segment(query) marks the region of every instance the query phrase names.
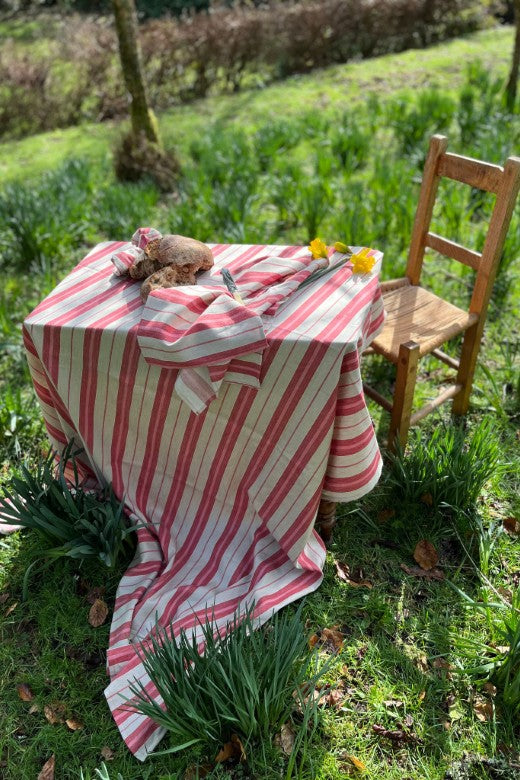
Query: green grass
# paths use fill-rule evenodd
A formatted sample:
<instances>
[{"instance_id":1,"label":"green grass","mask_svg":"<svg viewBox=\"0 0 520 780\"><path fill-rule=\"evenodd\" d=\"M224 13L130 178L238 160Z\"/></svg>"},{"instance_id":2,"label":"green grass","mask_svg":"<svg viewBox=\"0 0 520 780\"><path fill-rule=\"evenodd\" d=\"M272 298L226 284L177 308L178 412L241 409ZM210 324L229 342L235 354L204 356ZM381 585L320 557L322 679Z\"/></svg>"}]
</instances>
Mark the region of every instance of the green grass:
<instances>
[{"instance_id":1,"label":"green grass","mask_svg":"<svg viewBox=\"0 0 520 780\"><path fill-rule=\"evenodd\" d=\"M512 31L500 28L433 48L332 68L256 91L187 105L160 117L165 139L178 147L184 168L176 198L162 197L150 182L130 187L113 182L109 149L122 128L109 125L87 126L1 145L0 242L3 283L0 299L0 451L4 484L25 459L31 464L47 446L21 347L20 324L24 316L97 239L128 237L140 222L193 235L204 240L303 243L316 232L327 241L361 242L385 250L384 276L402 273L429 133L443 128L453 149L497 162L520 149L520 117L504 113L499 92L512 46ZM520 473L518 392L520 327L520 211L517 207L493 298L470 410L459 444L468 445L484 418L494 430L491 450L507 468L485 470L468 508L460 498L460 479L479 479L479 463L453 470L453 486L435 507L419 500L431 489L432 470L439 486L446 474L441 455L447 440L431 434L449 419L449 410L427 420L414 444L400 494L386 479L362 501L344 507L328 554L323 585L304 601L303 616L310 634L335 626L344 634L343 646L329 676L344 696L339 709L324 708L322 724L293 776L335 780L348 776L352 755L367 766L367 778L441 780L458 761L458 778L493 777L478 757L514 763L520 750L520 722L498 690L491 720L479 720L473 708L482 678L469 675L462 647L474 642L484 655L489 641L489 619L453 589L451 581L472 599L483 596L475 560L495 589L516 592L520 568L519 537L499 533L493 546L486 541L491 523L519 514ZM114 573L97 564L59 560L31 584L29 600L21 601L23 574L35 551L36 540L28 533L0 539L0 760L0 775L9 780L33 780L52 753L56 755L56 780L93 776L106 746L115 752L106 764L111 779L183 778L187 767L212 761L215 754L206 747L138 764L123 745L103 698L108 627L92 628L88 623L87 587L104 586L110 608L124 564ZM478 249L490 201L453 185L443 188L434 230ZM289 761L275 746L262 743L244 766L215 768L212 778L285 778ZM425 266L425 282L461 305L468 303L468 270L432 255ZM407 574L417 542L426 538L436 546L445 580L430 580ZM421 367L418 401L426 399L448 370L426 360ZM42 708L63 701L68 714L82 720L85 727L72 733L65 724L48 724ZM390 391L392 379L387 367L368 360L365 371L380 389ZM373 587L356 587L337 578L335 561L348 565L353 579L367 580ZM411 740L394 743L373 729L406 730ZM32 703L19 700L16 685L27 682L36 695ZM456 523L448 503L472 517L470 525ZM381 436L387 420L377 407L370 407ZM473 756L471 774L459 768L465 753Z\"/></svg>"}]
</instances>

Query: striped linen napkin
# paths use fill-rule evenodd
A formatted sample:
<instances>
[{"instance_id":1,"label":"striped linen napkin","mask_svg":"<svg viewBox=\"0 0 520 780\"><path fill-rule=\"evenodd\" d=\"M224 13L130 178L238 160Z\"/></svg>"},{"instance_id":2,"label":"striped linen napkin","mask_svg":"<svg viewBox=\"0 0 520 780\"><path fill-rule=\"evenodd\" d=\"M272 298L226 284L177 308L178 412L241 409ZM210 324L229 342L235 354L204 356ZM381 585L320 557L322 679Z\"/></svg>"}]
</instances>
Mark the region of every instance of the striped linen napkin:
<instances>
[{"instance_id":1,"label":"striped linen napkin","mask_svg":"<svg viewBox=\"0 0 520 780\"><path fill-rule=\"evenodd\" d=\"M201 413L218 394L222 381L233 382L255 388L260 387L262 356L267 344L263 318L273 315L281 303L297 289L311 274L327 266L327 258L314 259L306 249L300 255L292 257L266 257L258 259L250 266L246 265L232 273L244 303L236 300L227 289L217 268L201 276L201 284L153 290L147 299L138 329L138 343L143 356L149 364L180 369L175 385L176 392L196 414Z\"/></svg>"}]
</instances>

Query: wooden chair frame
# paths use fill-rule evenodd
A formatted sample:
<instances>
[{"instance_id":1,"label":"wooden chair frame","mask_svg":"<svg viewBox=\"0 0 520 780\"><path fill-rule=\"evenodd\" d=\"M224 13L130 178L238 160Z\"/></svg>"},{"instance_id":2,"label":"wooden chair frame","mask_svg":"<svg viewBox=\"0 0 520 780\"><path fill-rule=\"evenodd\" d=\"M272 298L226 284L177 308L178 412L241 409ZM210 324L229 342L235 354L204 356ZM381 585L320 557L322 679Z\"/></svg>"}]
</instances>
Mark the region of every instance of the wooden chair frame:
<instances>
[{"instance_id":1,"label":"wooden chair frame","mask_svg":"<svg viewBox=\"0 0 520 780\"><path fill-rule=\"evenodd\" d=\"M417 293L434 299L441 305L445 302L420 288L420 279L425 251L428 247L447 257L463 263L476 271L474 286L468 313L446 304L456 315L451 323L445 323L440 333L432 335L431 330L425 339L401 338L397 348L389 349L388 332L399 317L399 310L393 322L384 326L382 333L373 341L369 352L376 352L397 365L393 402L387 399L370 386L364 385L365 393L392 414L387 447L393 451L397 440L405 447L410 428L446 401L453 399L453 413L461 416L467 412L476 364L489 302L501 254L520 186L520 158L510 156L503 167L447 152L447 137L434 135L430 142L411 239L405 277L381 284L385 308L394 295L394 306L402 295L408 295L403 288L413 287ZM439 183L442 176L497 195L482 253L476 252L431 232L430 225ZM456 371L454 382L443 390L436 398L414 413L412 412L417 370L419 358L430 353ZM453 358L440 350L441 344L464 332L460 359Z\"/></svg>"},{"instance_id":2,"label":"wooden chair frame","mask_svg":"<svg viewBox=\"0 0 520 780\"><path fill-rule=\"evenodd\" d=\"M364 383L364 392L391 414L387 446L390 451L394 450L398 440L403 448L407 441L409 429L442 404L453 398L453 414L462 415L467 412L474 374L489 302L501 254L520 186L520 157L509 157L504 167L447 152L447 137L434 135L430 142L411 239L405 277L381 283L385 308L394 296L394 316L399 319L399 296L409 291L423 294L420 280L425 251L428 247L475 270L476 274L469 310L465 312L424 290L424 294L432 304L447 307L448 319L437 334L431 326L426 339L403 338L390 349L387 334L395 324L386 324L367 352L379 354L396 365L396 379L393 401L388 400L373 388ZM429 231L439 183L442 176L494 194L496 200L481 254ZM453 383L441 391L436 398L414 413L412 409L419 358L429 353L456 371ZM330 540L336 517L336 503L323 498L320 503L316 522L324 541ZM464 332L460 359L453 358L440 349L443 343ZM449 313L454 312L453 321L449 321Z\"/></svg>"}]
</instances>

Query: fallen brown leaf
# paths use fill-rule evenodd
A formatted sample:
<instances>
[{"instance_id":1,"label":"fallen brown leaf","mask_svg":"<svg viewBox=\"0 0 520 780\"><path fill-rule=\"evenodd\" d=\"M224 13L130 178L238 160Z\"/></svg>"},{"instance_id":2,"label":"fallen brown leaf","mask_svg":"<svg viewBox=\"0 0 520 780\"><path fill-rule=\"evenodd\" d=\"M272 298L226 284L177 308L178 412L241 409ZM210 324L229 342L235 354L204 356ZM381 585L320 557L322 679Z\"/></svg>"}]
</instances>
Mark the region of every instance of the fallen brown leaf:
<instances>
[{"instance_id":1,"label":"fallen brown leaf","mask_svg":"<svg viewBox=\"0 0 520 780\"><path fill-rule=\"evenodd\" d=\"M402 707L404 703L402 701L396 700L384 700L383 703L385 707L390 708L398 708Z\"/></svg>"},{"instance_id":2,"label":"fallen brown leaf","mask_svg":"<svg viewBox=\"0 0 520 780\"><path fill-rule=\"evenodd\" d=\"M0 593L0 605L5 603L8 599L10 595L8 592L2 592L4 593Z\"/></svg>"},{"instance_id":3,"label":"fallen brown leaf","mask_svg":"<svg viewBox=\"0 0 520 780\"><path fill-rule=\"evenodd\" d=\"M215 763L221 763L231 759L238 759L242 763L246 761L246 754L242 743L238 736L234 734L229 742L225 743L223 747L219 752L215 758Z\"/></svg>"},{"instance_id":4,"label":"fallen brown leaf","mask_svg":"<svg viewBox=\"0 0 520 780\"><path fill-rule=\"evenodd\" d=\"M490 682L486 682L483 687L483 690L491 696L493 697L496 696L497 690L496 686Z\"/></svg>"},{"instance_id":5,"label":"fallen brown leaf","mask_svg":"<svg viewBox=\"0 0 520 780\"><path fill-rule=\"evenodd\" d=\"M183 780L199 780L199 778L205 778L212 771L212 767L210 765L206 764L201 765L197 764L189 765L185 771Z\"/></svg>"},{"instance_id":6,"label":"fallen brown leaf","mask_svg":"<svg viewBox=\"0 0 520 780\"><path fill-rule=\"evenodd\" d=\"M341 709L341 707L345 699L345 692L338 688L334 688L326 694L320 698L320 705L326 707L330 707L337 710Z\"/></svg>"},{"instance_id":7,"label":"fallen brown leaf","mask_svg":"<svg viewBox=\"0 0 520 780\"><path fill-rule=\"evenodd\" d=\"M45 763L38 775L37 780L54 780L55 764L55 755L52 755L50 759Z\"/></svg>"},{"instance_id":8,"label":"fallen brown leaf","mask_svg":"<svg viewBox=\"0 0 520 780\"><path fill-rule=\"evenodd\" d=\"M492 700L477 694L474 696L472 704L475 715L479 721L484 722L492 720L494 708Z\"/></svg>"},{"instance_id":9,"label":"fallen brown leaf","mask_svg":"<svg viewBox=\"0 0 520 780\"><path fill-rule=\"evenodd\" d=\"M513 535L520 535L520 521L515 517L511 517L503 518L503 525L504 529L508 534Z\"/></svg>"},{"instance_id":10,"label":"fallen brown leaf","mask_svg":"<svg viewBox=\"0 0 520 780\"><path fill-rule=\"evenodd\" d=\"M18 602L15 602L9 606L5 612L5 617L7 617L15 610L18 605Z\"/></svg>"},{"instance_id":11,"label":"fallen brown leaf","mask_svg":"<svg viewBox=\"0 0 520 780\"><path fill-rule=\"evenodd\" d=\"M86 601L93 606L96 600L102 600L102 598L105 594L105 590L106 590L104 586L97 586L89 589L85 596Z\"/></svg>"},{"instance_id":12,"label":"fallen brown leaf","mask_svg":"<svg viewBox=\"0 0 520 780\"><path fill-rule=\"evenodd\" d=\"M53 724L64 723L65 721L65 714L66 706L61 702L56 702L51 705L44 705L44 713L45 717L49 723Z\"/></svg>"},{"instance_id":13,"label":"fallen brown leaf","mask_svg":"<svg viewBox=\"0 0 520 780\"><path fill-rule=\"evenodd\" d=\"M107 604L101 599L96 599L89 610L88 621L91 626L96 628L102 625L105 621L107 617L109 612Z\"/></svg>"},{"instance_id":14,"label":"fallen brown leaf","mask_svg":"<svg viewBox=\"0 0 520 780\"><path fill-rule=\"evenodd\" d=\"M433 544L426 539L422 539L417 544L414 551L413 556L415 560L423 570L430 570L435 567L439 559L438 554Z\"/></svg>"},{"instance_id":15,"label":"fallen brown leaf","mask_svg":"<svg viewBox=\"0 0 520 780\"><path fill-rule=\"evenodd\" d=\"M19 698L23 701L30 701L35 697L29 685L25 683L17 684L17 690Z\"/></svg>"},{"instance_id":16,"label":"fallen brown leaf","mask_svg":"<svg viewBox=\"0 0 520 780\"><path fill-rule=\"evenodd\" d=\"M341 650L343 645L344 635L335 627L331 628L325 628L321 631L320 638L320 642L324 645L326 649L329 649L334 652Z\"/></svg>"},{"instance_id":17,"label":"fallen brown leaf","mask_svg":"<svg viewBox=\"0 0 520 780\"><path fill-rule=\"evenodd\" d=\"M427 492L423 494L422 494L420 498L421 502L429 506L433 506L433 498L431 494L432 493Z\"/></svg>"},{"instance_id":18,"label":"fallen brown leaf","mask_svg":"<svg viewBox=\"0 0 520 780\"><path fill-rule=\"evenodd\" d=\"M288 756L291 755L294 746L295 738L295 734L290 724L288 723L282 725L278 740L280 746L283 753Z\"/></svg>"},{"instance_id":19,"label":"fallen brown leaf","mask_svg":"<svg viewBox=\"0 0 520 780\"><path fill-rule=\"evenodd\" d=\"M84 724L78 719L77 719L73 717L65 720L65 722L67 726L71 731L75 731L80 730L84 728Z\"/></svg>"},{"instance_id":20,"label":"fallen brown leaf","mask_svg":"<svg viewBox=\"0 0 520 780\"><path fill-rule=\"evenodd\" d=\"M510 605L512 600L512 595L513 595L511 590L503 586L499 586L497 589L498 592Z\"/></svg>"},{"instance_id":21,"label":"fallen brown leaf","mask_svg":"<svg viewBox=\"0 0 520 780\"><path fill-rule=\"evenodd\" d=\"M101 750L100 752L101 756L105 761L109 761L113 760L114 756L114 752L110 747L106 746L104 746Z\"/></svg>"},{"instance_id":22,"label":"fallen brown leaf","mask_svg":"<svg viewBox=\"0 0 520 780\"><path fill-rule=\"evenodd\" d=\"M361 760L356 757L352 755L347 755L347 758L358 771L362 772L366 771L367 767L366 766Z\"/></svg>"},{"instance_id":23,"label":"fallen brown leaf","mask_svg":"<svg viewBox=\"0 0 520 780\"><path fill-rule=\"evenodd\" d=\"M447 679L451 679L451 675L450 672L454 670L454 667L448 662L443 658L439 657L434 659L432 666L434 669L441 670L445 670Z\"/></svg>"},{"instance_id":24,"label":"fallen brown leaf","mask_svg":"<svg viewBox=\"0 0 520 780\"><path fill-rule=\"evenodd\" d=\"M314 633L315 634L312 634L308 641L309 648L312 649L320 640L320 638L318 634Z\"/></svg>"},{"instance_id":25,"label":"fallen brown leaf","mask_svg":"<svg viewBox=\"0 0 520 780\"><path fill-rule=\"evenodd\" d=\"M383 509L378 512L377 519L379 523L384 523L395 516L396 512L394 509Z\"/></svg>"},{"instance_id":26,"label":"fallen brown leaf","mask_svg":"<svg viewBox=\"0 0 520 780\"><path fill-rule=\"evenodd\" d=\"M395 743L414 742L420 742L419 738L414 733L407 732L402 729L394 730L387 729L383 726L374 724L372 728L375 734L388 739Z\"/></svg>"},{"instance_id":27,"label":"fallen brown leaf","mask_svg":"<svg viewBox=\"0 0 520 780\"><path fill-rule=\"evenodd\" d=\"M440 569L434 568L430 570L424 570L417 566L410 567L405 564L401 563L400 567L404 572L410 576L419 577L429 580L438 580L440 581L444 579L444 573Z\"/></svg>"},{"instance_id":28,"label":"fallen brown leaf","mask_svg":"<svg viewBox=\"0 0 520 780\"><path fill-rule=\"evenodd\" d=\"M39 712L40 711L40 707L39 705L35 703L36 704L32 704L28 711L29 714L35 714Z\"/></svg>"},{"instance_id":29,"label":"fallen brown leaf","mask_svg":"<svg viewBox=\"0 0 520 780\"><path fill-rule=\"evenodd\" d=\"M370 589L373 587L372 583L367 580L363 579L357 579L352 576L351 575L349 566L336 560L334 561L337 575L339 579L345 582L354 587L366 587Z\"/></svg>"}]
</instances>

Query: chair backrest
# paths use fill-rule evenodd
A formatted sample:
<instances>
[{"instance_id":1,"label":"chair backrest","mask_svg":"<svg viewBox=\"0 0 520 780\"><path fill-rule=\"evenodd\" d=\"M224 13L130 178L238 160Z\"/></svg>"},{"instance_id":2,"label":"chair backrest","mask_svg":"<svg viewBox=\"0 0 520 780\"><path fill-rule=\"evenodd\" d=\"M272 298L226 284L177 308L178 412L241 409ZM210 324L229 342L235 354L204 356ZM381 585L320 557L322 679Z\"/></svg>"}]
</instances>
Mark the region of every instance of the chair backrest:
<instances>
[{"instance_id":1,"label":"chair backrest","mask_svg":"<svg viewBox=\"0 0 520 780\"><path fill-rule=\"evenodd\" d=\"M441 135L434 135L431 139L425 167L410 245L406 275L414 286L419 284L425 249L429 247L447 257L463 263L477 271L469 311L480 314L486 311L504 243L520 186L520 157L509 157L504 167L446 152L448 139ZM439 181L442 176L494 194L496 198L482 253L477 252L429 231Z\"/></svg>"}]
</instances>

